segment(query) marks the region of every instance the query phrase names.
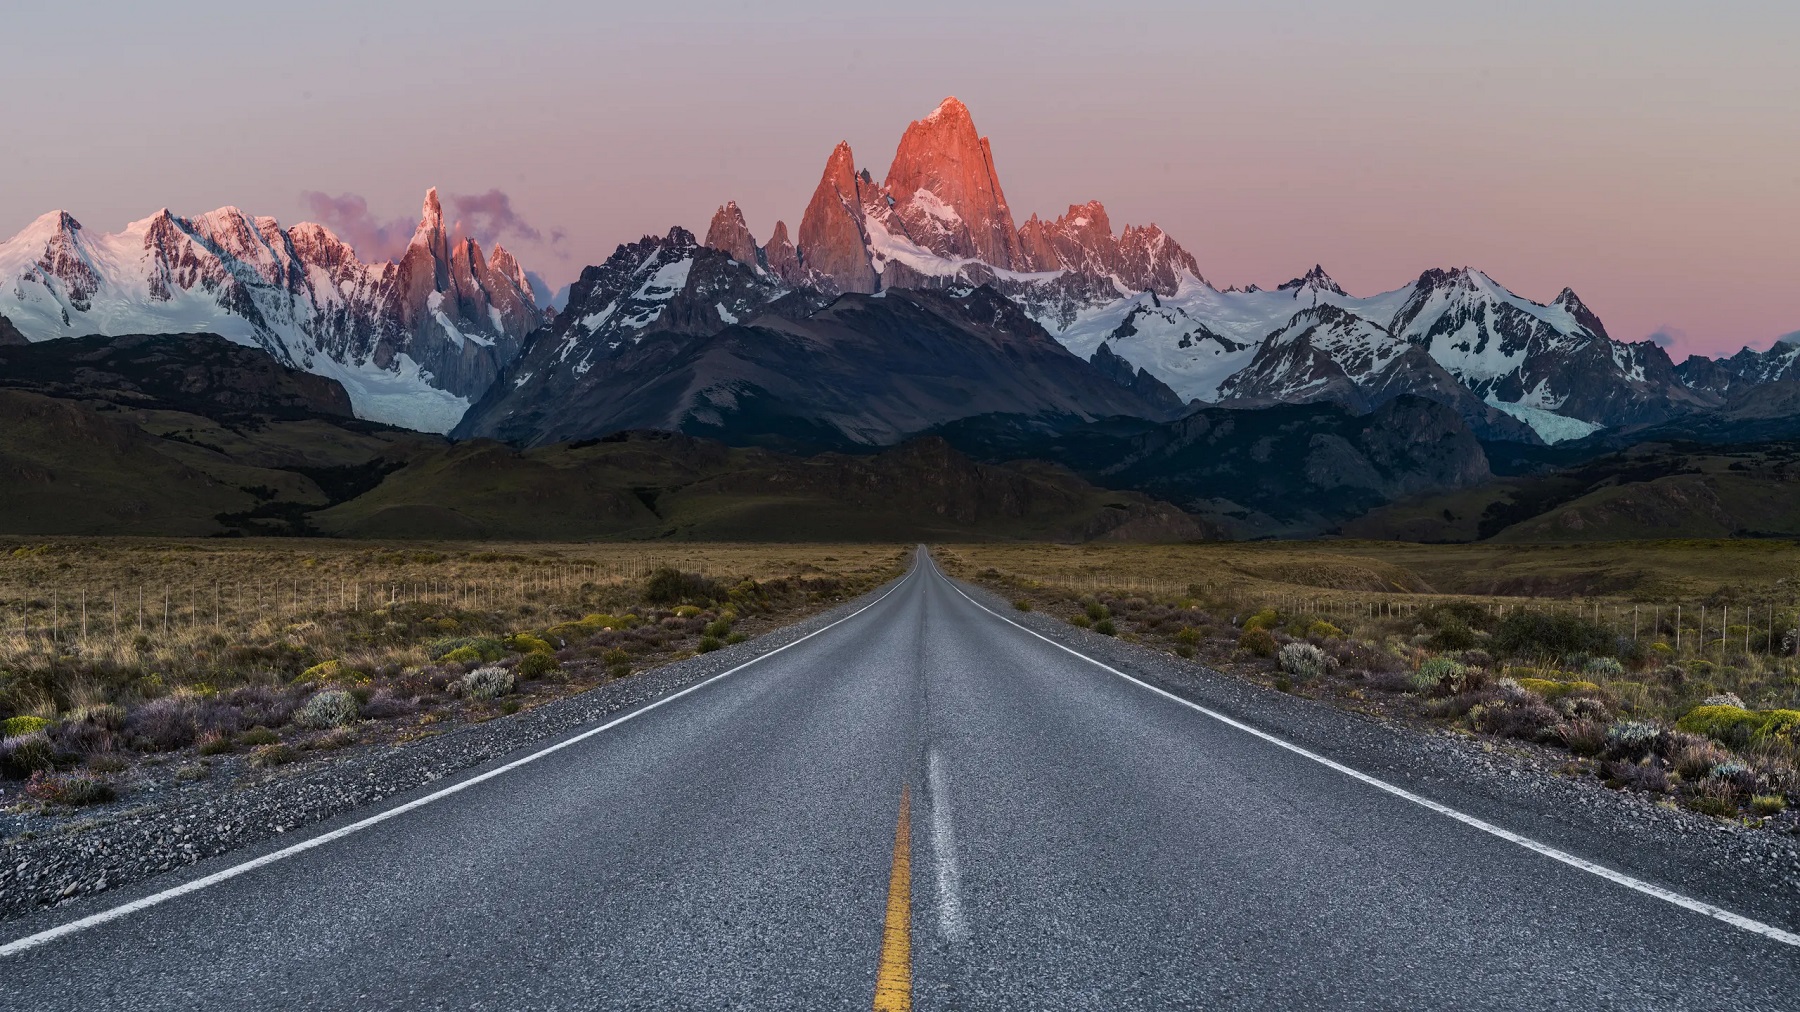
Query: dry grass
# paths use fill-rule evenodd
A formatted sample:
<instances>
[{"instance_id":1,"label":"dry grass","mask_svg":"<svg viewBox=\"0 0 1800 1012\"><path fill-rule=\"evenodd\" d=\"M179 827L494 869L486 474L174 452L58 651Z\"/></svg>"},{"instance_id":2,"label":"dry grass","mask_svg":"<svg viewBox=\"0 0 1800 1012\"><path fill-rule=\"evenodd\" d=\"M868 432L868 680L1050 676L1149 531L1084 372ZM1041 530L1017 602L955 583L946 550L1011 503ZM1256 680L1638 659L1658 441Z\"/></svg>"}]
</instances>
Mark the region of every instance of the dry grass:
<instances>
[{"instance_id":1,"label":"dry grass","mask_svg":"<svg viewBox=\"0 0 1800 1012\"><path fill-rule=\"evenodd\" d=\"M426 662L425 643L448 636L500 635L629 605L645 575L662 565L730 582L828 577L860 584L896 570L901 549L884 546L679 545L666 550L604 545L461 543L387 545L331 542L113 539L0 544L0 670L19 672L51 667L70 671L59 688L68 698L33 700L28 712L105 703L104 671L154 676L171 686L189 683L228 684L272 667L278 673L304 661L336 659L361 670Z\"/></svg>"}]
</instances>

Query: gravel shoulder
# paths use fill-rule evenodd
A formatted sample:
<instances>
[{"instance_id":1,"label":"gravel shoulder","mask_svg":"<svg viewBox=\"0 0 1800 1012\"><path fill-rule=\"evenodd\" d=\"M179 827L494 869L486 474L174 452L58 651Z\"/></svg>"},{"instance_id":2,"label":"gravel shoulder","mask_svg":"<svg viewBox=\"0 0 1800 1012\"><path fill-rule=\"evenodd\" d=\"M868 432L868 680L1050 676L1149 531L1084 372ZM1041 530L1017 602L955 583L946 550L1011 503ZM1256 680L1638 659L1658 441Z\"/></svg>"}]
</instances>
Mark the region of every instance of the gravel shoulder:
<instances>
[{"instance_id":1,"label":"gravel shoulder","mask_svg":"<svg viewBox=\"0 0 1800 1012\"><path fill-rule=\"evenodd\" d=\"M1506 745L1357 712L1246 682L1193 661L1073 626L1040 612L1020 612L991 590L959 579L956 585L989 609L1040 634L1153 685L1368 774L1513 831L1637 877L1790 930L1800 929L1800 834L1749 828L1604 787L1591 778L1574 779L1556 774L1561 762L1550 750L1510 743ZM1344 791L1375 790L1346 777Z\"/></svg>"},{"instance_id":2,"label":"gravel shoulder","mask_svg":"<svg viewBox=\"0 0 1800 1012\"><path fill-rule=\"evenodd\" d=\"M159 877L188 878L205 872L192 866L235 851L253 852L295 839L290 834L369 813L385 805L400 804L450 779L479 770L650 703L782 647L857 610L891 588L898 578L864 595L733 646L669 663L522 711L406 743L352 746L306 763L266 770L253 769L240 757L220 757L208 778L185 783L168 776L124 803L93 810L42 831L18 833L0 841L0 922L17 920L53 907L96 908L118 897L94 898L118 890L130 895L148 890L127 888Z\"/></svg>"}]
</instances>

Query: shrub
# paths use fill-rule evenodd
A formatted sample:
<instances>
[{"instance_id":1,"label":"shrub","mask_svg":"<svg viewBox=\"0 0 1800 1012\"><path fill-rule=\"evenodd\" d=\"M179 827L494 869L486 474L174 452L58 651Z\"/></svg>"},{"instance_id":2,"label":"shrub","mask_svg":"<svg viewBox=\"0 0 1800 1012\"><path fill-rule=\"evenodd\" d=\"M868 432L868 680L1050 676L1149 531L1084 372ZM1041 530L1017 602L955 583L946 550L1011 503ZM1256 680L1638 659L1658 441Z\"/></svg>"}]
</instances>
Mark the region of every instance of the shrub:
<instances>
[{"instance_id":1,"label":"shrub","mask_svg":"<svg viewBox=\"0 0 1800 1012\"><path fill-rule=\"evenodd\" d=\"M306 669L296 679L297 684L324 685L368 682L368 676L361 672L346 666L340 660L332 659L320 663Z\"/></svg>"},{"instance_id":2,"label":"shrub","mask_svg":"<svg viewBox=\"0 0 1800 1012\"><path fill-rule=\"evenodd\" d=\"M214 730L205 733L199 738L197 750L200 755L207 756L228 753L234 750L234 743L231 736L222 732Z\"/></svg>"},{"instance_id":3,"label":"shrub","mask_svg":"<svg viewBox=\"0 0 1800 1012\"><path fill-rule=\"evenodd\" d=\"M1328 621L1320 620L1315 620L1308 625L1305 632L1306 637L1320 639L1341 639L1344 635L1343 630Z\"/></svg>"},{"instance_id":4,"label":"shrub","mask_svg":"<svg viewBox=\"0 0 1800 1012\"><path fill-rule=\"evenodd\" d=\"M1786 808L1786 800L1778 795L1757 795L1752 797L1750 804L1752 812L1760 816L1770 816L1778 814Z\"/></svg>"},{"instance_id":5,"label":"shrub","mask_svg":"<svg viewBox=\"0 0 1800 1012\"><path fill-rule=\"evenodd\" d=\"M378 691L366 702L361 705L361 716L371 719L388 719L408 715L416 711L418 707L409 700L396 696L391 690L383 689ZM527 662L533 657L540 657L545 655L531 654L526 657ZM526 665L522 661L521 668Z\"/></svg>"},{"instance_id":6,"label":"shrub","mask_svg":"<svg viewBox=\"0 0 1800 1012\"><path fill-rule=\"evenodd\" d=\"M458 683L463 694L471 699L484 700L497 698L513 691L515 680L512 672L502 667L484 667L465 674Z\"/></svg>"},{"instance_id":7,"label":"shrub","mask_svg":"<svg viewBox=\"0 0 1800 1012\"><path fill-rule=\"evenodd\" d=\"M1085 613L1077 613L1069 619L1070 624L1080 628L1087 628L1091 626L1091 621Z\"/></svg>"},{"instance_id":8,"label":"shrub","mask_svg":"<svg viewBox=\"0 0 1800 1012\"><path fill-rule=\"evenodd\" d=\"M682 605L673 608L673 616L680 618L692 618L700 616L704 610L694 605Z\"/></svg>"},{"instance_id":9,"label":"shrub","mask_svg":"<svg viewBox=\"0 0 1800 1012\"><path fill-rule=\"evenodd\" d=\"M98 755L114 751L118 745L117 733L124 725L125 711L115 704L82 708L63 721L49 728L47 733L56 752L85 755Z\"/></svg>"},{"instance_id":10,"label":"shrub","mask_svg":"<svg viewBox=\"0 0 1800 1012\"><path fill-rule=\"evenodd\" d=\"M51 770L54 766L54 750L48 736L42 732L28 734L0 739L0 775L10 779L25 779L39 772Z\"/></svg>"},{"instance_id":11,"label":"shrub","mask_svg":"<svg viewBox=\"0 0 1800 1012\"><path fill-rule=\"evenodd\" d=\"M1274 608L1263 608L1252 615L1244 622L1242 628L1247 631L1272 628L1280 625L1279 615Z\"/></svg>"},{"instance_id":12,"label":"shrub","mask_svg":"<svg viewBox=\"0 0 1800 1012\"><path fill-rule=\"evenodd\" d=\"M1294 642L1281 646L1278 655L1278 663L1281 670L1302 682L1317 678L1325 672L1328 662L1324 652L1316 646L1309 643Z\"/></svg>"},{"instance_id":13,"label":"shrub","mask_svg":"<svg viewBox=\"0 0 1800 1012\"><path fill-rule=\"evenodd\" d=\"M1085 614L1090 621L1098 622L1110 617L1111 612L1105 605L1097 601L1091 601L1085 604Z\"/></svg>"},{"instance_id":14,"label":"shrub","mask_svg":"<svg viewBox=\"0 0 1800 1012\"><path fill-rule=\"evenodd\" d=\"M232 691L225 699L238 709L240 724L251 726L276 727L288 722L297 704L295 694L264 686L246 686Z\"/></svg>"},{"instance_id":15,"label":"shrub","mask_svg":"<svg viewBox=\"0 0 1800 1012\"><path fill-rule=\"evenodd\" d=\"M266 768L284 765L294 762L299 756L293 748L283 743L275 742L258 747L252 753L249 761L253 767Z\"/></svg>"},{"instance_id":16,"label":"shrub","mask_svg":"<svg viewBox=\"0 0 1800 1012\"><path fill-rule=\"evenodd\" d=\"M1660 726L1645 721L1621 720L1610 726L1607 732L1607 754L1616 758L1640 759L1650 754L1662 739L1664 732Z\"/></svg>"},{"instance_id":17,"label":"shrub","mask_svg":"<svg viewBox=\"0 0 1800 1012\"><path fill-rule=\"evenodd\" d=\"M706 653L716 651L722 648L723 644L718 638L711 636L703 636L699 641L697 647L699 653Z\"/></svg>"},{"instance_id":18,"label":"shrub","mask_svg":"<svg viewBox=\"0 0 1800 1012\"><path fill-rule=\"evenodd\" d=\"M1715 767L1731 760L1731 754L1704 738L1689 738L1689 742L1672 750L1671 765L1684 780L1697 781L1710 774Z\"/></svg>"},{"instance_id":19,"label":"shrub","mask_svg":"<svg viewBox=\"0 0 1800 1012\"><path fill-rule=\"evenodd\" d=\"M1670 788L1666 771L1654 762L1609 761L1602 766L1602 774L1609 783L1624 788L1664 794Z\"/></svg>"},{"instance_id":20,"label":"shrub","mask_svg":"<svg viewBox=\"0 0 1800 1012\"><path fill-rule=\"evenodd\" d=\"M539 654L550 654L554 652L550 644L544 639L520 632L509 637L504 641L506 646L513 651L526 655Z\"/></svg>"},{"instance_id":21,"label":"shrub","mask_svg":"<svg viewBox=\"0 0 1800 1012\"><path fill-rule=\"evenodd\" d=\"M1739 708L1745 708L1744 702L1737 694L1729 692L1719 694L1709 695L1703 700L1702 705L1707 706L1729 706Z\"/></svg>"},{"instance_id":22,"label":"shrub","mask_svg":"<svg viewBox=\"0 0 1800 1012\"><path fill-rule=\"evenodd\" d=\"M1276 654L1277 645L1273 635L1268 629L1259 626L1244 630L1238 640L1238 647L1258 657L1272 657Z\"/></svg>"},{"instance_id":23,"label":"shrub","mask_svg":"<svg viewBox=\"0 0 1800 1012\"><path fill-rule=\"evenodd\" d=\"M17 737L44 730L52 725L53 721L43 717L24 715L7 718L0 721L0 738Z\"/></svg>"},{"instance_id":24,"label":"shrub","mask_svg":"<svg viewBox=\"0 0 1800 1012\"><path fill-rule=\"evenodd\" d=\"M1571 720L1555 728L1555 735L1565 748L1576 755L1589 756L1597 756L1605 750L1608 739L1608 726L1593 720Z\"/></svg>"},{"instance_id":25,"label":"shrub","mask_svg":"<svg viewBox=\"0 0 1800 1012\"><path fill-rule=\"evenodd\" d=\"M279 741L279 734L267 727L259 726L254 727L238 736L238 744L245 747L256 747L275 743Z\"/></svg>"},{"instance_id":26,"label":"shrub","mask_svg":"<svg viewBox=\"0 0 1800 1012\"><path fill-rule=\"evenodd\" d=\"M104 780L80 774L56 775L42 770L32 775L25 788L25 793L30 797L43 803L73 806L81 806L107 802L115 799L116 793L113 787Z\"/></svg>"},{"instance_id":27,"label":"shrub","mask_svg":"<svg viewBox=\"0 0 1800 1012\"><path fill-rule=\"evenodd\" d=\"M492 662L501 659L507 652L507 644L502 640L491 637L459 637L436 641L428 645L427 652L435 661L450 663Z\"/></svg>"},{"instance_id":28,"label":"shrub","mask_svg":"<svg viewBox=\"0 0 1800 1012\"><path fill-rule=\"evenodd\" d=\"M721 639L729 634L731 630L731 623L723 618L707 624L703 629L703 635Z\"/></svg>"},{"instance_id":29,"label":"shrub","mask_svg":"<svg viewBox=\"0 0 1800 1012\"><path fill-rule=\"evenodd\" d=\"M1788 709L1777 709L1760 712L1763 719L1762 727L1752 735L1753 744L1771 741L1780 742L1791 745L1800 744L1800 710Z\"/></svg>"},{"instance_id":30,"label":"shrub","mask_svg":"<svg viewBox=\"0 0 1800 1012\"><path fill-rule=\"evenodd\" d=\"M1201 633L1193 627L1184 625L1177 632L1174 637L1177 643L1191 648L1197 645L1201 639Z\"/></svg>"},{"instance_id":31,"label":"shrub","mask_svg":"<svg viewBox=\"0 0 1800 1012\"><path fill-rule=\"evenodd\" d=\"M1438 656L1427 659L1413 674L1409 681L1414 690L1420 692L1431 692L1443 690L1454 690L1455 685L1463 679L1467 670L1464 665L1447 657Z\"/></svg>"},{"instance_id":32,"label":"shrub","mask_svg":"<svg viewBox=\"0 0 1800 1012\"><path fill-rule=\"evenodd\" d=\"M1029 612L1033 610L1033 604L1029 599L1021 597L1012 602L1013 606L1017 611L1024 612Z\"/></svg>"},{"instance_id":33,"label":"shrub","mask_svg":"<svg viewBox=\"0 0 1800 1012\"><path fill-rule=\"evenodd\" d=\"M1764 725L1764 716L1740 707L1725 705L1703 705L1690 711L1678 720L1676 725L1679 730L1708 737L1732 747L1743 748Z\"/></svg>"},{"instance_id":34,"label":"shrub","mask_svg":"<svg viewBox=\"0 0 1800 1012\"><path fill-rule=\"evenodd\" d=\"M199 733L194 706L191 698L184 696L172 696L150 701L130 711L126 719L124 729L133 746L141 751L166 752L182 748L192 743Z\"/></svg>"},{"instance_id":35,"label":"shrub","mask_svg":"<svg viewBox=\"0 0 1800 1012\"><path fill-rule=\"evenodd\" d=\"M1103 635L1110 636L1116 635L1116 628L1111 618L1103 618L1094 624L1093 628L1095 632Z\"/></svg>"},{"instance_id":36,"label":"shrub","mask_svg":"<svg viewBox=\"0 0 1800 1012\"><path fill-rule=\"evenodd\" d=\"M355 720L359 713L358 703L350 693L339 689L326 689L311 695L294 713L292 722L304 728L319 730L343 726Z\"/></svg>"},{"instance_id":37,"label":"shrub","mask_svg":"<svg viewBox=\"0 0 1800 1012\"><path fill-rule=\"evenodd\" d=\"M1479 730L1506 737L1540 740L1552 734L1561 724L1560 716L1545 704L1528 696L1519 701L1503 700L1470 710L1470 718Z\"/></svg>"},{"instance_id":38,"label":"shrub","mask_svg":"<svg viewBox=\"0 0 1800 1012\"><path fill-rule=\"evenodd\" d=\"M1515 680L1520 687L1550 701L1576 694L1584 694L1599 695L1602 690L1598 684L1587 681L1562 681L1531 677L1520 677Z\"/></svg>"},{"instance_id":39,"label":"shrub","mask_svg":"<svg viewBox=\"0 0 1800 1012\"><path fill-rule=\"evenodd\" d=\"M533 651L526 653L517 666L517 672L520 677L531 679L542 678L560 670L560 664L554 655L548 652Z\"/></svg>"},{"instance_id":40,"label":"shrub","mask_svg":"<svg viewBox=\"0 0 1800 1012\"><path fill-rule=\"evenodd\" d=\"M1477 644L1477 638L1474 631L1459 621L1453 619L1446 621L1437 628L1426 641L1427 645L1435 650L1446 651L1459 651L1471 649Z\"/></svg>"},{"instance_id":41,"label":"shrub","mask_svg":"<svg viewBox=\"0 0 1800 1012\"><path fill-rule=\"evenodd\" d=\"M667 566L654 570L647 579L643 596L648 603L669 605L692 600L710 600L727 597L727 592L719 583L700 574L686 573Z\"/></svg>"},{"instance_id":42,"label":"shrub","mask_svg":"<svg viewBox=\"0 0 1800 1012\"><path fill-rule=\"evenodd\" d=\"M1521 657L1571 657L1578 654L1601 655L1613 653L1617 646L1611 634L1604 627L1582 618L1566 614L1549 614L1520 610L1516 610L1505 616L1493 634L1493 645L1503 655Z\"/></svg>"},{"instance_id":43,"label":"shrub","mask_svg":"<svg viewBox=\"0 0 1800 1012\"><path fill-rule=\"evenodd\" d=\"M1589 660L1583 668L1583 672L1588 675L1601 678L1618 678L1624 674L1624 667L1617 659L1610 657L1596 657Z\"/></svg>"}]
</instances>

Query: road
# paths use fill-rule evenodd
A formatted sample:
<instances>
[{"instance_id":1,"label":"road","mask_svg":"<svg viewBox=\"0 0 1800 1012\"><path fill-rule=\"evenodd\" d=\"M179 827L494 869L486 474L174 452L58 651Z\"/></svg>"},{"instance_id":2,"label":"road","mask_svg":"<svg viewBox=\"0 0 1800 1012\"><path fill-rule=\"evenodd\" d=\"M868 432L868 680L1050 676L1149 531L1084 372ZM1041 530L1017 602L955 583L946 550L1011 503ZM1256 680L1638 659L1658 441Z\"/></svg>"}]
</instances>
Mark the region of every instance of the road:
<instances>
[{"instance_id":1,"label":"road","mask_svg":"<svg viewBox=\"0 0 1800 1012\"><path fill-rule=\"evenodd\" d=\"M1396 795L1104 669L980 606L921 556L913 570L866 609L803 640L556 750L360 829L366 811L288 838L326 842L235 874L233 856L6 927L4 942L86 917L100 922L0 956L0 1009L101 1009L978 1009L1765 1009L1800 1008L1800 948L1632 888ZM159 892L223 870L222 880L166 899ZM149 897L159 901L114 917L119 903Z\"/></svg>"}]
</instances>

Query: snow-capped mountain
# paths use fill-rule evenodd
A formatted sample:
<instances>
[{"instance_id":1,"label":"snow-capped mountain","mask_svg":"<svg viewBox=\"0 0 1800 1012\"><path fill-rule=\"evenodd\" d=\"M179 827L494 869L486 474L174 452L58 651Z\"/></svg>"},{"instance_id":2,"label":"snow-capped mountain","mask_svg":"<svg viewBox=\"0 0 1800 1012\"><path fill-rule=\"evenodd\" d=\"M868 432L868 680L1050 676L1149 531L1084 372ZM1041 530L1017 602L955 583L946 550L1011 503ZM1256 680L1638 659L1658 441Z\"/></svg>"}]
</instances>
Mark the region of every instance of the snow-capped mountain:
<instances>
[{"instance_id":1,"label":"snow-capped mountain","mask_svg":"<svg viewBox=\"0 0 1800 1012\"><path fill-rule=\"evenodd\" d=\"M252 217L231 206L189 219L162 210L115 233L94 234L61 210L43 216L0 246L0 312L30 341L88 335L215 333L237 343L262 348L284 364L342 382L359 417L428 431L447 432L515 355L524 337L542 322L524 272L510 253L497 244L489 257L473 239L457 237L447 228L435 189L427 192L417 232L398 263L364 264L348 245L323 226L305 222L284 230L273 217Z\"/></svg>"},{"instance_id":2,"label":"snow-capped mountain","mask_svg":"<svg viewBox=\"0 0 1800 1012\"><path fill-rule=\"evenodd\" d=\"M1726 396L1762 384L1800 381L1800 338L1789 337L1775 343L1765 352L1745 347L1730 357L1711 359L1696 355L1691 356L1675 368L1678 376L1689 388L1722 396Z\"/></svg>"}]
</instances>

